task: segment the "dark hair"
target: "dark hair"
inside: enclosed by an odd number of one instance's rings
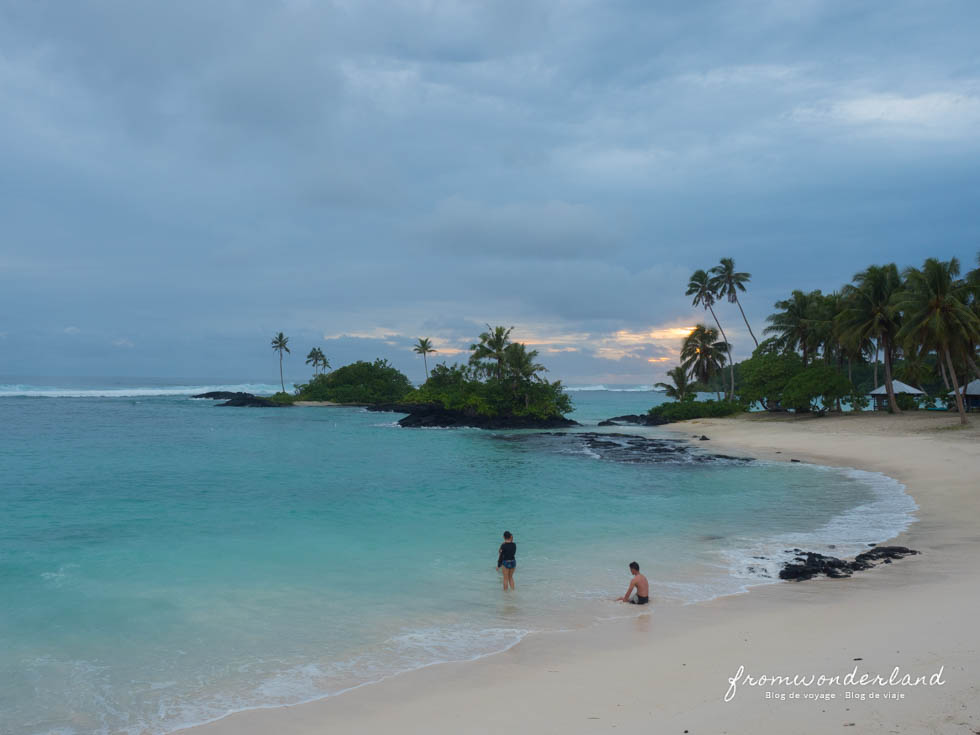
[[[506,531],[503,533],[503,537],[508,540],[512,538],[512,534],[508,531]]]
[[[629,564],[629,568],[634,571],[638,572],[640,568],[638,563],[634,561]]]

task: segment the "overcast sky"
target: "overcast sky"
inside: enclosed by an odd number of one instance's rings
[[[681,329],[706,318],[683,294],[690,272],[728,255],[753,276],[743,307],[758,333],[774,302],[794,288],[834,290],[871,261],[918,264],[930,254],[974,263],[980,242],[980,9],[976,0],[866,3],[800,0],[720,2],[342,0],[270,2],[0,1],[0,375],[103,375],[279,378],[270,338],[281,329],[291,338],[286,377],[303,378],[305,352],[320,344],[334,365],[385,355],[417,380],[423,368],[408,346],[428,335],[450,360],[488,323],[515,325],[515,337],[536,347],[553,375],[574,383],[652,383],[675,363]],[[740,358],[752,348],[735,306],[718,312]]]

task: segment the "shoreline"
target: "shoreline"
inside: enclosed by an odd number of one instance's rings
[[[979,506],[969,493],[969,466],[978,466],[976,431],[934,433],[947,417],[890,417],[772,418],[767,416],[691,421],[657,428],[670,434],[706,433],[712,441],[710,447],[776,461],[795,459],[822,465],[880,472],[901,482],[919,506],[916,523],[897,537],[880,541],[918,548],[925,553],[845,579],[751,585],[745,592],[687,605],[655,605],[651,611],[560,633],[530,633],[509,649],[467,661],[429,665],[302,704],[242,711],[180,732],[196,734],[278,731],[282,733],[371,732],[393,726],[404,732],[467,732],[463,713],[476,712],[477,731],[515,724],[498,705],[503,696],[522,714],[518,732],[594,732],[601,723],[648,728],[666,716],[705,732],[716,732],[722,719],[733,732],[759,732],[759,718],[784,720],[773,732],[823,732],[805,719],[805,705],[764,700],[758,692],[744,692],[729,704],[722,697],[738,666],[717,663],[741,653],[745,668],[759,673],[767,663],[773,673],[813,670],[821,661],[820,671],[848,673],[852,659],[881,663],[888,649],[907,632],[900,628],[882,638],[881,631],[895,625],[895,608],[915,608],[917,648],[943,651],[963,669],[978,669],[977,648],[958,644],[971,628],[967,613],[976,607],[978,538],[968,519]],[[913,700],[921,727],[907,727],[908,704],[891,710],[881,705],[840,699],[822,704],[820,714],[827,732],[847,724],[830,718],[851,717],[862,720],[863,731],[935,732],[929,718],[939,718],[952,692],[971,722],[978,722],[978,708],[966,705],[976,677],[961,677],[939,691],[917,692]],[[959,599],[960,621],[935,632],[925,624],[930,612],[922,597]],[[800,648],[799,642],[844,635],[854,638],[852,656]],[[930,475],[941,475],[953,490],[938,498],[926,488]],[[914,669],[929,656],[892,654],[893,665]],[[817,606],[822,618],[798,625]],[[573,703],[562,693],[570,688],[582,694]],[[910,587],[929,591],[929,595],[911,595]],[[758,641],[754,651],[746,650],[748,641]]]

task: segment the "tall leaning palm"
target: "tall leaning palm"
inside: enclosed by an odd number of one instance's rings
[[[757,348],[759,343],[747,319],[738,297],[738,291],[746,292],[745,284],[749,282],[752,274],[745,272],[736,272],[733,258],[721,258],[719,264],[711,269],[710,286],[719,298],[725,297],[731,303],[735,303],[738,307],[748,330]]]
[[[718,318],[714,311],[713,306],[718,298],[707,272],[702,269],[698,269],[690,277],[686,295],[694,297],[692,302],[693,306],[702,306],[709,311],[714,319],[728,353],[728,360],[730,368],[730,377],[729,396],[734,396],[734,365],[731,358],[730,345]]]
[[[283,332],[280,331],[272,340],[271,345],[273,350],[279,353],[280,374],[281,382],[282,392],[285,393],[283,374],[283,353],[289,354],[290,352],[288,345],[289,338],[285,336]]]
[[[661,382],[656,383],[654,387],[663,389],[666,396],[677,401],[684,401],[693,395],[693,385],[689,379],[688,372],[680,365],[666,372],[673,384]]]
[[[722,371],[725,361],[725,354],[728,348],[727,343],[718,339],[719,334],[718,330],[699,323],[684,340],[680,355],[682,361],[681,366],[686,373],[694,377],[703,384],[707,384],[713,376]]]
[[[429,338],[419,338],[413,349],[416,354],[420,354],[423,358],[426,377],[427,381],[429,376],[427,365],[427,354],[436,353],[437,351],[432,345]]]
[[[948,262],[929,257],[920,269],[908,268],[904,271],[906,288],[896,296],[896,307],[904,312],[904,322],[896,337],[900,339],[911,339],[936,349],[939,359],[944,360],[952,382],[961,424],[968,423],[953,359],[953,354],[963,354],[967,345],[980,341],[980,320],[967,305],[970,285],[958,278],[961,266],[955,257]]]

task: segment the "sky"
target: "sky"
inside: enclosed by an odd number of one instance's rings
[[[716,2],[347,0],[242,2],[0,1],[0,376],[196,376],[277,380],[278,363],[269,341],[280,329],[291,338],[286,380],[307,377],[306,352],[319,345],[335,367],[357,359],[388,358],[414,380],[423,378],[422,362],[410,349],[417,337],[431,337],[442,359],[459,361],[486,323],[514,326],[514,337],[538,350],[552,377],[574,384],[653,383],[675,364],[684,330],[709,317],[684,295],[689,274],[728,256],[752,276],[742,306],[758,334],[774,303],[796,288],[834,290],[871,262],[919,265],[926,256],[956,257],[972,268],[980,246],[980,5],[975,0],[871,3],[829,0]],[[737,308],[725,303],[717,311],[739,360],[753,348]]]

